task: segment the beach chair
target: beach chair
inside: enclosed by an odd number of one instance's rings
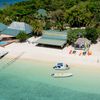
[[[70,55],[72,52],[72,50],[70,50],[69,53]]]
[[[82,52],[81,53],[80,51],[79,56],[81,56]]]
[[[92,55],[92,51],[88,51],[88,56],[91,55]]]
[[[74,54],[77,52],[74,50],[73,53]]]
[[[84,50],[83,55],[86,55],[86,52]]]

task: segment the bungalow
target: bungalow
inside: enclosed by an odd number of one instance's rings
[[[81,50],[82,49],[83,50],[90,47],[91,43],[91,41],[86,38],[78,38],[76,42],[75,43],[74,47],[76,48],[74,49]]]
[[[51,30],[47,30],[45,31],[44,31],[42,36],[38,41],[37,39],[36,43],[44,45],[57,46],[63,48],[64,46],[67,42],[67,31]]]
[[[2,23],[0,23],[0,32],[6,29],[7,27],[8,26]]]
[[[32,27],[26,23],[24,22],[12,22],[6,29],[1,32],[1,34],[10,35],[14,37],[15,37],[21,32],[19,31],[23,31],[27,34],[32,33]]]
[[[8,50],[7,52],[4,48],[0,47],[0,59],[6,55],[7,53],[8,55]]]

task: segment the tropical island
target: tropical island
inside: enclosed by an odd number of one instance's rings
[[[12,5],[6,4],[5,7],[0,9],[0,99],[5,100],[100,100],[100,91],[99,87],[100,83],[100,28],[100,0],[24,0],[26,1],[19,2]],[[53,77],[54,75],[58,76],[66,74],[73,77],[59,78]],[[60,66],[68,66],[67,69],[59,70]]]
[[[100,1],[96,0],[97,1],[93,0],[58,0],[42,0],[44,1],[38,0],[28,0],[26,1],[22,1],[24,2],[17,3],[11,6],[7,5],[7,7],[3,9],[0,9],[0,22],[4,23],[5,24],[9,24],[13,21],[16,21],[25,22],[29,24],[33,27],[33,30],[34,34],[39,33],[44,29],[49,29],[53,28],[63,30],[67,27],[80,27],[93,28],[96,32],[99,35],[94,37],[97,39],[100,35]]]

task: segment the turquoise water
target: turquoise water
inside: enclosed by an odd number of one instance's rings
[[[5,45],[9,43],[5,41],[0,41],[0,45]]]
[[[0,100],[100,100],[100,68],[96,67],[94,70],[94,67],[88,67],[87,69],[87,66],[81,67],[82,66],[77,66],[71,67],[70,65],[71,69],[67,72],[71,72],[75,75],[73,77],[65,78],[54,78],[49,75],[56,71],[52,69],[55,63],[42,62],[36,61],[18,60],[17,60],[14,62],[11,61],[11,59],[8,59],[4,58],[0,60]]]

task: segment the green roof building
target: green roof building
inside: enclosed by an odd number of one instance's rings
[[[40,16],[47,16],[47,11],[44,9],[40,9],[37,11]]]
[[[15,37],[20,33],[20,31],[15,29],[8,28],[6,29],[5,30],[1,32],[1,34],[8,35]]]
[[[67,42],[67,31],[51,30],[46,30],[48,31],[43,31],[43,33],[42,37],[38,40],[37,39],[36,43],[46,45],[57,46],[63,48]]]
[[[82,50],[89,49],[90,45],[91,45],[91,41],[86,38],[78,38],[77,41],[76,41],[74,46],[76,50]]]
[[[32,33],[32,27],[29,25],[23,22],[12,22],[5,30],[1,32],[1,34],[10,35],[15,37],[16,36],[21,32],[19,31],[22,31],[26,33],[27,34]]]

